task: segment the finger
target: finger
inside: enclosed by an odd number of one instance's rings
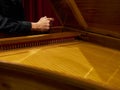
[[[45,17],[40,17],[43,19],[47,19],[47,16],[43,16]]]
[[[50,21],[54,21],[54,18],[46,18]]]

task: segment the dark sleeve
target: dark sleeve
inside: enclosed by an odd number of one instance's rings
[[[4,18],[1,14],[0,16],[0,32],[3,33],[8,33],[6,34],[12,33],[13,34],[14,33],[19,34],[24,33],[22,34],[29,33],[31,30],[31,22],[23,21],[19,21],[15,20],[5,17]]]

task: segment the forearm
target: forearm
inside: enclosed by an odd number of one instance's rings
[[[40,18],[41,19],[37,22],[33,22],[21,21],[17,21],[9,18],[3,17],[0,15],[0,32],[5,33],[13,33],[11,34],[16,33],[20,34],[21,32],[21,34],[24,33],[22,34],[28,33],[32,31],[37,31],[44,32],[45,30],[45,32],[49,30],[50,26],[50,22],[54,20],[51,18],[44,17]]]
[[[17,21],[9,18],[3,17],[0,15],[0,32],[5,33],[27,33],[31,31],[31,23],[30,22],[22,21]]]

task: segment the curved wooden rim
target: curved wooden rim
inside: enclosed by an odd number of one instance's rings
[[[90,89],[99,90],[97,89],[104,90],[112,90],[112,88],[101,84],[90,81],[83,79],[82,78],[78,80],[78,79],[71,77],[66,77],[65,75],[61,75],[57,73],[51,71],[45,70],[39,68],[38,70],[38,68],[26,66],[15,64],[3,62],[0,62],[0,72],[1,72],[0,76],[8,76],[16,78],[20,78],[26,80],[30,80],[34,82],[41,83],[49,86],[53,86],[53,87],[65,89],[65,88],[78,89]]]

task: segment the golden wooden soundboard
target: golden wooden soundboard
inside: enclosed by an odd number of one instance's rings
[[[62,79],[67,81],[65,83],[62,83],[62,84],[65,84],[69,82],[72,83],[74,87],[74,82],[76,82],[77,81],[78,83],[75,85],[77,88],[82,88],[90,89],[90,88],[99,89],[101,90],[101,87],[102,89],[107,89],[110,84],[110,87],[113,88],[113,87],[111,87],[111,84],[112,86],[117,87],[117,86],[115,86],[115,83],[113,83],[114,80],[112,79],[115,78],[114,74],[117,75],[119,71],[116,71],[117,67],[113,62],[110,62],[113,61],[115,56],[112,57],[112,59],[108,58],[109,55],[111,56],[113,53],[118,51],[103,47],[95,44],[77,40],[74,38],[80,34],[74,32],[55,33],[55,36],[51,34],[50,35],[48,34],[48,36],[53,36],[54,37],[52,41],[52,38],[49,41],[47,37],[47,35],[42,35],[43,38],[45,39],[41,39],[41,35],[38,35],[33,37],[31,36],[24,37],[24,40],[19,40],[22,39],[23,37],[11,38],[11,39],[2,39],[1,42],[0,62],[5,64],[5,63],[8,64],[8,65],[4,66],[1,65],[2,68],[6,70],[6,66],[9,71],[8,67],[11,68],[11,66],[9,66],[9,64],[12,64],[13,65],[12,68],[13,70],[17,70],[16,68],[18,68],[18,71],[17,72],[19,72],[19,68],[21,67],[21,69],[20,70],[23,70],[24,72],[22,72],[23,73],[23,76],[25,72],[27,73],[30,72],[29,70],[26,70],[26,67],[24,66],[31,67],[31,69],[39,69],[38,73],[42,70],[46,71],[48,73],[48,76],[45,77],[49,77],[49,72],[51,76],[51,73],[52,73],[52,75],[57,74],[59,75],[53,78],[62,77]],[[13,74],[18,75],[19,77],[18,78],[22,76],[19,76],[19,74],[12,73],[12,75],[14,76]],[[29,85],[24,79],[23,81],[20,81],[21,82],[27,83]],[[3,71],[3,75],[2,77],[6,78]],[[21,84],[19,83],[20,85],[17,84],[17,87],[20,87]],[[15,85],[13,85],[10,87],[15,88]],[[8,81],[12,83],[12,82],[15,82],[15,80],[12,81]],[[35,87],[34,84],[32,83],[34,88]],[[38,39],[43,40],[43,41],[40,41]],[[34,38],[39,38],[34,40]],[[111,65],[115,67],[110,67]],[[11,74],[7,72],[8,75]],[[16,80],[17,82],[19,82],[19,80]],[[38,40],[38,41],[35,42],[35,40]],[[106,62],[103,64],[103,61]],[[119,67],[119,64],[116,62]],[[31,73],[34,73],[32,70]],[[68,80],[65,79],[65,78],[68,78]],[[36,47],[34,45],[38,45]],[[9,83],[7,83],[9,87]],[[33,40],[29,39],[32,38]],[[56,39],[55,39],[55,36],[56,36]],[[17,43],[16,43],[16,40],[17,40]],[[21,42],[18,42],[18,40]],[[26,43],[29,43],[29,44],[26,44]],[[2,82],[4,79],[2,79]],[[64,87],[64,89],[67,87]],[[65,36],[63,34],[65,34]],[[61,36],[59,37],[59,35]],[[108,61],[109,59],[110,61]],[[14,66],[15,64],[16,66]],[[15,67],[13,68],[13,66]],[[111,70],[111,68],[113,69]],[[39,78],[41,78],[40,76]],[[61,86],[61,84],[59,86]],[[82,86],[81,84],[83,84]],[[104,88],[103,86],[105,86]],[[52,88],[51,90],[53,90]],[[7,41],[7,44],[6,41]],[[34,44],[33,41],[34,41]],[[11,80],[10,78],[9,79]],[[108,86],[105,85],[108,85]],[[2,41],[3,40],[3,42]],[[70,79],[70,81],[69,80]],[[53,83],[54,84],[54,82]],[[85,85],[84,84],[85,83]],[[37,87],[38,88],[38,86]],[[69,87],[70,88],[70,86]]]
[[[9,90],[10,88],[14,90],[16,90],[16,88],[20,88],[20,90],[24,88],[24,90],[41,90],[39,89],[48,90],[62,90],[66,89],[71,90],[84,90],[82,89],[89,90],[119,90],[120,88],[120,78],[119,80],[120,74],[120,60],[119,54],[120,56],[119,47],[119,38],[106,36],[98,33],[95,33],[88,31],[88,26],[81,13],[77,7],[77,0],[50,0],[52,3],[52,5],[55,10],[62,25],[61,31],[57,33],[46,34],[40,35],[25,36],[9,38],[0,39],[0,72],[2,72],[0,75],[0,90],[5,89]],[[94,41],[103,45],[108,46],[109,47],[106,47],[93,43]],[[70,22],[69,20],[71,16],[74,23]],[[64,15],[64,11],[68,11],[68,14]],[[109,48],[110,47],[114,47],[118,49]],[[64,6],[60,8],[59,8],[62,4]],[[87,40],[91,42],[87,42],[83,40]],[[73,13],[75,14],[70,14]]]

